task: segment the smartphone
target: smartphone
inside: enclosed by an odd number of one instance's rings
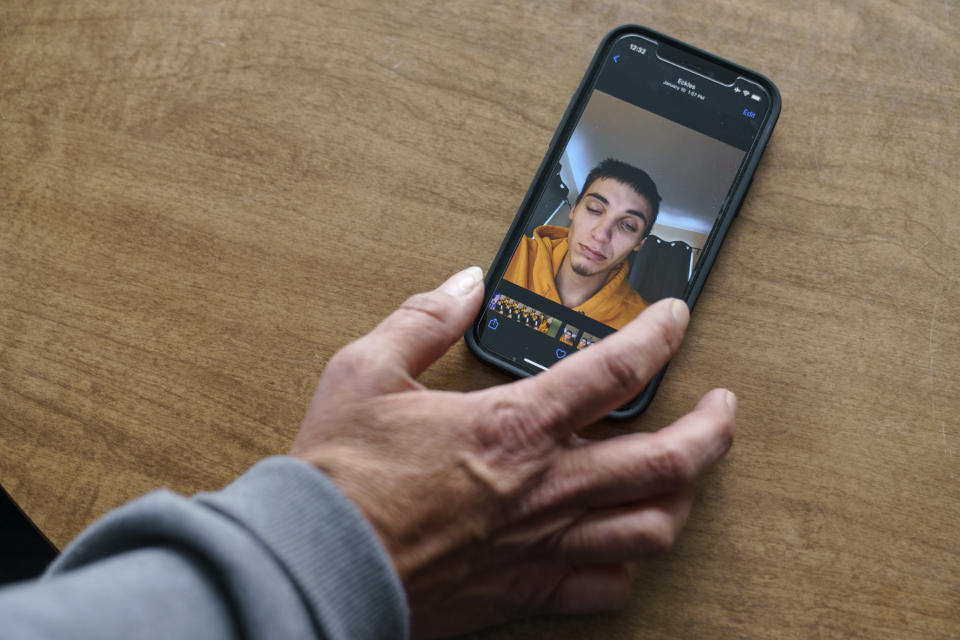
[[[534,375],[623,327],[649,305],[665,297],[680,297],[692,310],[729,228],[739,209],[780,112],[780,93],[765,76],[642,26],[625,24],[609,33],[601,43],[552,140],[543,161],[486,276],[486,302],[465,338],[470,348],[481,360],[517,376]],[[665,367],[637,397],[611,414],[613,418],[633,418],[648,406],[664,373]]]

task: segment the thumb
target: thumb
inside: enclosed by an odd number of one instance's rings
[[[394,373],[399,369],[413,378],[418,377],[428,366],[438,359],[463,335],[478,312],[483,298],[482,269],[474,265],[452,276],[435,290],[415,295],[406,300],[399,309],[387,317],[370,333],[356,343],[382,363],[386,365],[385,369]],[[378,375],[376,371],[369,371],[370,375]]]

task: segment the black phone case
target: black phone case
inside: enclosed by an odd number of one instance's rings
[[[531,204],[539,195],[550,176],[549,172],[561,153],[558,144],[571,130],[586,104],[584,99],[595,83],[604,59],[616,40],[625,35],[638,35],[647,36],[684,53],[702,57],[715,64],[729,69],[762,86],[769,94],[770,106],[763,124],[751,148],[747,151],[745,163],[735,180],[733,189],[722,207],[718,221],[707,240],[693,276],[682,298],[692,311],[732,222],[736,216],[752,181],[753,176],[780,114],[781,100],[777,87],[765,76],[685,43],[640,25],[621,25],[607,34],[598,48],[577,90],[574,94],[553,136],[543,160],[485,277],[486,292],[499,282],[512,256],[512,249],[519,239]],[[479,343],[477,331],[483,313],[482,308],[477,318],[465,334],[466,343],[472,352],[484,362],[519,377],[534,375],[485,350]],[[652,400],[667,369],[665,365],[651,380],[640,394],[624,406],[610,413],[608,417],[620,420],[636,417],[645,410]]]

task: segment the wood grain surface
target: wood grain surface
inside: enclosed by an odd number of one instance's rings
[[[474,635],[478,638],[960,638],[960,195],[960,12],[955,2],[589,2],[404,2],[279,0],[195,2],[5,0],[0,7],[0,482],[57,545],[63,545],[100,514],[160,485],[187,493],[221,487],[259,458],[288,449],[317,378],[335,350],[368,330],[404,299],[470,264],[488,266],[597,43],[610,28],[629,21],[644,24],[766,73],[782,90],[784,110],[750,192],[696,309],[688,336],[649,412],[631,424],[597,429],[655,429],[678,417],[712,386],[728,386],[740,397],[737,440],[727,459],[703,479],[689,525],[671,554],[636,566],[635,594],[624,613],[583,618],[538,618]],[[505,382],[506,377],[483,366],[460,344],[422,378],[431,387],[468,390]]]

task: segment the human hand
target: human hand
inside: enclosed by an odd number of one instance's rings
[[[736,398],[721,388],[707,393],[692,411],[659,432],[628,434],[595,443],[577,437],[577,432],[635,396],[678,349],[690,315],[684,302],[660,300],[618,332],[533,377],[468,394],[427,390],[415,378],[457,342],[478,312],[483,296],[480,269],[473,267],[451,277],[436,290],[411,297],[369,334],[345,347],[331,359],[319,383],[291,453],[319,467],[359,506],[382,540],[406,589],[415,637],[437,637],[472,630],[519,617],[541,613],[587,613],[623,607],[630,593],[625,562],[669,548],[688,517],[694,480],[724,454],[732,443]]]

